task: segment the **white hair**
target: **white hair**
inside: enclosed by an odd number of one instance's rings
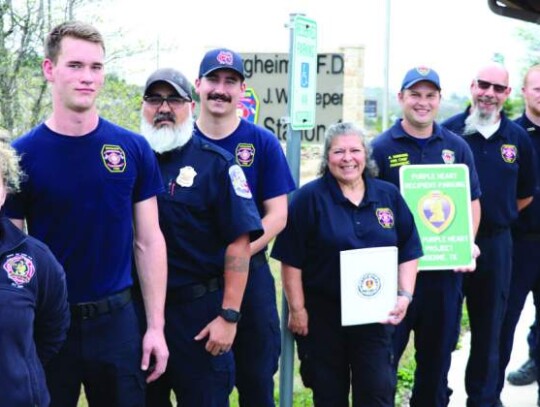
[[[191,138],[193,133],[194,123],[191,106],[188,106],[189,112],[187,118],[182,123],[178,123],[171,127],[167,126],[156,128],[153,124],[148,122],[141,111],[141,121],[140,132],[147,140],[154,152],[161,153],[159,154],[179,148],[186,144]]]

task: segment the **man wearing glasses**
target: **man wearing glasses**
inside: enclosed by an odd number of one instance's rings
[[[504,318],[509,290],[512,266],[512,239],[509,227],[516,219],[520,210],[530,204],[536,186],[535,165],[536,160],[530,138],[520,126],[508,119],[502,111],[503,105],[511,91],[508,72],[501,64],[492,63],[480,69],[471,84],[472,105],[464,112],[448,119],[443,125],[464,137],[473,152],[482,191],[480,202],[482,215],[476,242],[481,251],[475,272],[465,276],[464,287],[471,328],[471,348],[465,376],[466,389],[468,396],[467,407],[481,407],[502,406],[497,393],[501,328]]]
[[[234,161],[233,156],[219,147],[198,137],[192,137],[193,127],[191,85],[181,72],[166,68],[155,71],[147,81],[142,105],[141,132],[156,154],[165,189],[158,197],[159,220],[167,245],[167,258],[169,270],[165,311],[165,335],[170,348],[170,357],[167,369],[161,380],[147,387],[147,405],[154,407],[171,406],[170,393],[173,389],[180,406],[203,407],[226,406],[234,383],[234,361],[231,349],[236,333],[236,323],[247,281],[250,256],[250,241],[262,236],[262,225],[243,171]]]

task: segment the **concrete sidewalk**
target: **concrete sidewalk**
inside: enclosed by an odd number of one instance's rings
[[[466,394],[464,384],[464,374],[469,352],[470,333],[466,333],[462,339],[462,347],[453,353],[451,369],[449,373],[449,385],[454,391],[450,401],[449,407],[466,407]],[[528,359],[528,347],[526,338],[530,324],[534,321],[534,308],[532,295],[529,295],[516,330],[513,350],[510,362],[507,368],[507,373],[516,369]],[[513,386],[506,381],[501,398],[505,407],[537,407],[538,387],[536,383],[526,386]]]

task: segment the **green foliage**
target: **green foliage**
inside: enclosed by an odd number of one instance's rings
[[[508,98],[505,102],[503,106],[503,110],[506,115],[511,119],[514,119],[521,115],[524,110],[524,102],[522,98]]]
[[[540,27],[535,25],[529,24],[525,26],[520,26],[517,30],[517,36],[521,42],[525,44],[527,51],[523,60],[524,64],[523,75],[529,67],[540,63]]]
[[[106,79],[105,85],[98,99],[97,107],[100,113],[103,117],[121,126],[129,129],[138,133],[140,124],[140,113],[142,98],[142,94],[143,90],[138,86],[128,84],[126,81],[113,74],[109,74]]]
[[[400,406],[406,404],[410,396],[414,383],[414,378],[416,367],[416,363],[413,354],[414,352],[411,344],[409,344],[401,359],[397,374],[396,404],[396,406]]]

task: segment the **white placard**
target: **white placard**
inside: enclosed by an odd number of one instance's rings
[[[398,275],[398,252],[397,247],[377,247],[371,248],[349,250],[340,252],[341,296],[341,304],[342,326],[376,323],[387,320],[390,312],[395,306],[397,299]]]

